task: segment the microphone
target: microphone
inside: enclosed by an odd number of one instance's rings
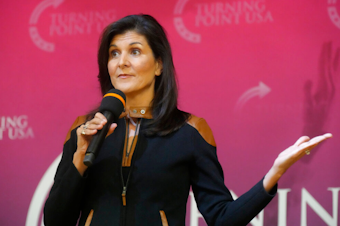
[[[116,89],[110,89],[104,96],[100,105],[99,110],[106,118],[107,122],[102,129],[98,131],[92,138],[86,152],[83,162],[86,166],[91,166],[93,163],[97,155],[106,136],[111,124],[118,121],[119,117],[124,109],[126,100],[125,94],[121,91]]]

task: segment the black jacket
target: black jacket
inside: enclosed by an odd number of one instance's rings
[[[80,215],[79,225],[113,225],[132,226],[139,225],[147,226],[160,225],[181,226],[185,225],[186,205],[191,185],[199,209],[208,225],[245,225],[263,209],[270,201],[276,192],[276,186],[269,195],[264,189],[262,180],[246,193],[234,201],[229,191],[224,184],[223,172],[216,155],[216,149],[211,130],[204,119],[191,116],[187,123],[178,130],[166,136],[144,136],[143,131],[146,119],[141,119],[141,128],[133,155],[124,168],[122,164],[126,127],[126,123],[124,118],[119,119],[117,129],[106,138],[99,154],[94,163],[85,173],[84,177],[80,176],[72,161],[76,146],[77,139],[75,129],[72,130],[64,145],[63,156],[58,168],[53,186],[44,208],[44,221],[46,226],[59,225],[57,226],[75,225]],[[123,191],[123,183],[127,187],[125,207],[122,196]],[[84,117],[79,117],[72,128],[84,123]],[[126,169],[131,173],[126,173]]]

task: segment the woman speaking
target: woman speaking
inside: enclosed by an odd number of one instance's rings
[[[109,25],[103,32],[98,53],[99,79],[101,90],[103,95],[113,88],[122,91],[126,97],[125,109],[116,122],[110,125],[109,130],[98,154],[91,167],[84,164],[84,156],[93,136],[108,122],[105,116],[96,109],[86,116],[78,117],[69,132],[64,147],[62,159],[58,167],[54,182],[44,209],[44,222],[46,226],[57,225],[98,225],[132,226],[136,225],[151,226],[185,226],[186,205],[190,188],[192,188],[198,207],[208,225],[235,225],[239,226],[246,225],[269,203],[276,193],[278,180],[292,164],[310,152],[314,146],[332,136],[327,134],[310,139],[304,135],[291,146],[279,154],[266,175],[246,193],[234,201],[224,182],[223,172],[216,155],[216,146],[212,132],[204,119],[177,109],[177,87],[171,49],[164,30],[154,18],[148,15],[132,15],[123,18]]]

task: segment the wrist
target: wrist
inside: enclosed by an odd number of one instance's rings
[[[279,180],[282,176],[284,172],[281,172],[277,170],[273,167],[272,167],[265,176],[263,180],[263,185],[265,190],[268,192],[277,184]]]
[[[83,163],[84,156],[80,156],[78,151],[74,153],[73,163],[76,168],[81,176],[83,176],[85,172],[88,167]]]

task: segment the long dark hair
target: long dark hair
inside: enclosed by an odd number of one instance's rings
[[[178,92],[175,75],[175,70],[173,62],[171,48],[163,27],[150,15],[141,14],[139,15],[129,15],[107,26],[104,30],[101,37],[98,53],[98,61],[99,71],[98,78],[101,87],[101,91],[103,95],[109,90],[114,88],[111,82],[107,66],[109,58],[109,46],[113,38],[117,35],[123,34],[129,31],[134,31],[145,37],[153,52],[155,59],[160,59],[163,65],[163,69],[161,75],[155,77],[155,94],[152,103],[152,111],[153,119],[148,123],[147,128],[144,132],[147,135],[166,135],[178,129],[186,122],[190,115],[190,114],[180,111],[177,107],[177,102]]]

